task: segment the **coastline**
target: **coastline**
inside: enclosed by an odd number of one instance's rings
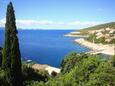
[[[107,45],[100,44],[96,44],[91,42],[86,41],[84,38],[78,38],[80,39],[75,39],[74,41],[79,44],[84,46],[92,50],[93,51],[87,52],[85,53],[96,54],[100,54],[101,52],[101,54],[114,55],[114,46],[112,45],[107,44]]]
[[[89,36],[81,35],[77,35],[67,34],[63,36],[68,37],[74,37],[85,38]]]
[[[61,69],[59,68],[54,67],[44,64],[35,64],[31,67],[34,69],[39,70],[43,70],[47,71],[50,76],[52,73],[52,72],[56,72],[57,74],[61,72]]]
[[[88,52],[85,53],[94,54],[103,54],[110,55],[110,56],[114,55],[114,46],[112,45],[107,44],[105,45],[101,44],[97,44],[90,42],[86,40],[82,37],[83,38],[78,37],[80,38],[74,40],[74,42],[88,48],[92,50]],[[56,72],[57,74],[61,72],[61,69],[59,68],[54,67],[44,64],[35,64],[31,66],[33,67],[31,68],[38,70],[43,70],[47,71],[50,76],[52,73],[52,72]]]

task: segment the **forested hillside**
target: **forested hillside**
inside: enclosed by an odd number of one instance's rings
[[[93,30],[97,30],[101,29],[108,28],[108,27],[112,29],[115,29],[115,22],[109,22],[111,23],[107,23],[94,26],[86,28],[84,28],[81,30],[79,31],[84,31]]]
[[[50,77],[46,82],[40,81],[26,81],[24,85],[27,86],[115,86],[115,69],[114,62],[115,64],[114,60],[102,60],[97,56],[83,54],[77,55],[79,54],[72,52],[74,53],[71,53],[65,57],[62,61],[61,65],[62,69],[62,71],[59,75],[55,76],[48,76]]]

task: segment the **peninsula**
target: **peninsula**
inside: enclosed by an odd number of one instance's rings
[[[74,37],[80,37],[78,40],[78,38],[74,40],[75,42],[84,46],[93,50],[87,53],[96,54],[101,54],[99,53],[110,55],[114,55],[115,53],[115,22],[110,22],[112,23],[109,23],[98,25],[91,27],[80,30],[74,32],[70,32],[70,33],[65,35],[65,36]]]

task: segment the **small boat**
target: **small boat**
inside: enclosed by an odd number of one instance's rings
[[[25,62],[30,63],[32,62],[32,60],[28,60]]]

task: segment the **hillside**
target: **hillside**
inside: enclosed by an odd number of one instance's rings
[[[85,36],[87,33],[88,37],[89,38],[85,38],[87,39],[87,41],[98,43],[109,44],[113,44],[115,40],[115,22],[111,22],[111,23],[102,24],[87,28],[85,28],[79,31],[82,35],[84,32]]]
[[[115,29],[115,22],[112,22],[108,23],[97,25],[91,27],[85,28],[81,30],[78,31],[84,31],[93,30],[97,30],[106,28],[110,27],[109,28]]]
[[[91,27],[86,28],[72,32],[71,31],[68,35],[67,33],[66,36],[73,37],[85,37],[86,40],[92,42],[98,43],[109,44],[113,44],[115,41],[115,22],[109,22],[111,23],[107,23],[98,25]]]

